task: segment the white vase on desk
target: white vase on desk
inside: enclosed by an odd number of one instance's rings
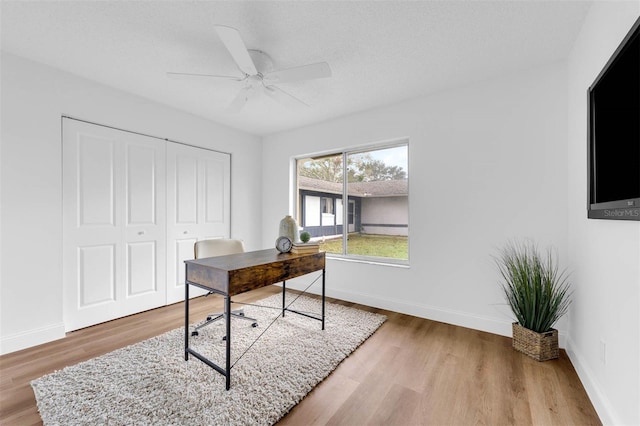
[[[292,216],[288,215],[280,221],[279,236],[284,236],[288,237],[291,241],[295,243],[299,241],[298,234],[298,226],[296,220]]]

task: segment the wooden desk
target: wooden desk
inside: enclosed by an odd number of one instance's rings
[[[264,250],[186,261],[185,284],[185,360],[189,360],[189,353],[199,359],[226,377],[226,389],[230,389],[231,329],[231,296],[279,282],[283,282],[283,297],[282,316],[287,311],[302,314],[293,310],[287,309],[285,305],[286,280],[313,272],[322,270],[322,309],[321,318],[311,317],[320,321],[324,331],[325,303],[325,253],[300,254],[280,253],[275,249]],[[224,297],[224,314],[226,330],[226,359],[224,369],[189,347],[189,286],[195,286],[220,295]]]

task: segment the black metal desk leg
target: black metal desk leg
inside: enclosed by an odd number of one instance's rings
[[[231,351],[231,298],[227,295],[225,298],[225,307],[224,309],[226,325],[226,390],[230,389]]]
[[[325,330],[325,270],[323,267],[322,276],[322,330]]]
[[[185,278],[185,352],[184,356],[186,362],[189,358],[188,348],[189,346],[189,285]]]
[[[286,307],[285,301],[286,285],[286,281],[283,281],[282,284],[282,317],[286,316],[285,315],[285,305]]]

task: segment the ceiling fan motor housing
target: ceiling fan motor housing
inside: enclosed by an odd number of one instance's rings
[[[249,49],[248,51],[250,56],[254,63],[256,68],[258,71],[258,75],[262,76],[274,70],[273,65],[273,61],[271,57],[267,54],[261,50]]]

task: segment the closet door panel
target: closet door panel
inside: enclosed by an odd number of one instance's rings
[[[164,259],[166,255],[165,142],[144,136],[71,119],[63,119],[63,293],[65,329],[70,331],[145,310],[164,305],[166,296]]]
[[[225,197],[226,193],[225,188],[227,170],[223,161],[215,160],[206,160],[204,163],[205,184],[204,199],[204,219],[205,223],[213,225],[224,225],[225,221],[225,212],[228,208]]]
[[[194,147],[169,142],[167,146],[167,231],[168,237],[167,278],[167,303],[173,303],[184,299],[184,261],[195,258],[193,247],[196,241],[207,238],[229,238],[230,232],[230,155]],[[203,290],[191,287],[189,296],[194,297],[204,294]]]
[[[156,272],[158,268],[155,242],[127,243],[127,297],[137,296],[146,294],[156,292],[159,284],[157,279]]]
[[[157,160],[154,148],[136,145],[129,145],[127,148],[127,219],[127,225],[155,225],[157,212],[156,205],[156,200],[158,196],[158,192],[156,188],[156,177],[158,174],[156,167]]]
[[[174,175],[176,192],[175,193],[175,206],[176,212],[175,225],[196,225],[198,221],[198,158],[190,152],[181,152],[174,158],[175,166],[175,173]],[[181,151],[186,151],[182,148]]]
[[[115,177],[116,173],[115,166],[115,139],[82,133],[77,135],[75,150],[77,151],[77,162],[76,166],[77,182],[76,194],[79,210],[79,216],[78,221],[80,226],[115,226]]]
[[[164,305],[166,301],[166,279],[165,275],[166,233],[166,141],[159,140],[125,132],[124,141],[126,148],[126,176],[124,185],[126,193],[126,225],[124,229],[124,242],[126,246],[124,269],[126,308],[128,312],[132,311],[137,312]]]
[[[190,260],[194,258],[194,245],[198,239],[194,238],[185,238],[183,239],[177,239],[175,242],[176,256],[175,260],[176,264],[175,275],[173,278],[177,288],[183,288],[185,276],[185,260]],[[182,298],[184,297],[184,293],[180,293]]]
[[[78,248],[78,281],[79,300],[78,307],[81,309],[86,309],[99,304],[110,304],[116,301],[115,245],[104,245]]]

